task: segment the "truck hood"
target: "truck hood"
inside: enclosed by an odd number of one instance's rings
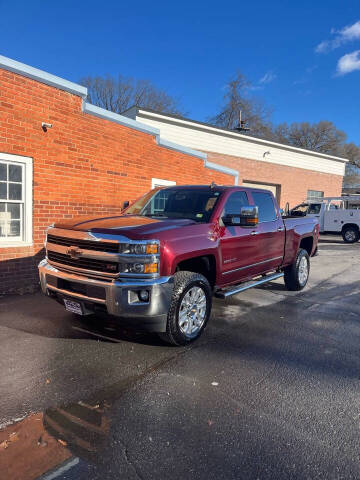
[[[117,234],[127,236],[130,238],[139,238],[145,235],[152,235],[162,231],[187,226],[197,223],[189,219],[163,219],[132,215],[118,215],[120,216],[94,217],[83,217],[60,221],[55,223],[54,227],[58,228],[97,233]]]

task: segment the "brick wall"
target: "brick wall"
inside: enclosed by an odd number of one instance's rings
[[[208,160],[234,169],[239,172],[239,186],[244,181],[254,181],[281,185],[280,198],[280,206],[284,208],[287,201],[292,207],[300,203],[307,198],[307,191],[311,190],[324,191],[325,196],[341,196],[343,176],[313,171],[254,160],[236,157],[227,155],[208,152]]]
[[[45,228],[54,221],[79,215],[118,213],[123,200],[133,200],[150,189],[152,177],[175,181],[179,184],[209,183],[213,181],[220,184],[232,184],[234,177],[204,167],[202,159],[158,146],[153,136],[82,112],[80,97],[10,72],[0,69],[0,152],[25,156],[33,158],[33,246],[23,247],[0,248],[0,293],[32,290],[38,283],[36,265],[43,255],[42,249]],[[54,126],[45,133],[41,127],[42,122],[50,123]]]

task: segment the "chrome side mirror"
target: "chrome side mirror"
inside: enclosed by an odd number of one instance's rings
[[[253,227],[258,224],[258,206],[243,206],[240,210],[239,214],[228,214],[221,218],[224,224],[224,225],[231,226]]]

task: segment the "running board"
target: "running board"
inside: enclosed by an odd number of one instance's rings
[[[247,282],[241,285],[238,285],[232,289],[224,290],[220,290],[215,293],[215,297],[223,299],[246,290],[257,286],[271,281],[280,278],[284,276],[284,272],[280,272],[265,276],[260,280],[251,282]]]

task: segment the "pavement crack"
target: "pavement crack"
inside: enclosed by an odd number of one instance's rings
[[[269,378],[272,373],[277,369],[278,365],[274,365],[273,368],[272,368],[264,375],[263,376],[259,381],[254,384],[255,386],[259,386],[261,384],[268,378]]]
[[[124,440],[119,440],[119,443],[122,445],[123,449],[123,455],[127,465],[134,471],[136,478],[138,478],[140,480],[144,480],[144,478],[136,465],[130,458],[129,456],[129,452],[128,448],[124,442],[122,441]]]

